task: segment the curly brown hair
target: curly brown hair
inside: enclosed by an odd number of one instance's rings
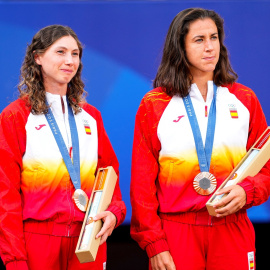
[[[189,8],[178,13],[173,20],[169,28],[166,38],[164,46],[162,59],[156,76],[153,82],[153,87],[162,87],[167,94],[171,96],[176,95],[183,97],[187,96],[192,82],[192,76],[190,72],[188,59],[187,59],[185,51],[185,38],[188,33],[190,24],[196,20],[201,19],[209,18],[213,20],[217,26],[220,45],[220,51],[219,60],[215,68],[213,81],[218,86],[235,82],[238,77],[232,68],[229,59],[227,49],[224,44],[224,33],[223,20],[215,11],[198,8]]]
[[[26,100],[33,114],[44,114],[48,112],[48,107],[46,104],[46,93],[43,82],[41,67],[35,62],[35,55],[42,54],[57,40],[65,36],[70,36],[74,38],[78,45],[80,62],[76,75],[71,80],[68,85],[67,97],[70,104],[73,109],[75,114],[81,111],[80,103],[85,102],[85,97],[86,93],[84,89],[84,84],[81,78],[82,66],[83,68],[81,61],[83,48],[82,45],[74,31],[69,26],[55,25],[50,25],[38,31],[34,36],[30,45],[27,46],[25,58],[20,71],[20,81],[18,88],[20,93],[19,98]]]

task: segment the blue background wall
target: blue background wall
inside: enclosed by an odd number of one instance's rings
[[[94,2],[68,2],[0,2],[0,96],[0,112],[10,102],[17,97],[17,86],[19,75],[19,70],[23,60],[26,48],[26,44],[31,42],[33,35],[41,28],[51,24],[61,24],[70,26],[77,33],[79,38],[85,46],[83,61],[84,66],[83,77],[89,94],[87,100],[101,111],[104,120],[105,126],[120,162],[120,183],[124,199],[128,209],[126,223],[130,222],[131,209],[129,195],[131,156],[134,122],[135,115],[141,99],[145,93],[151,89],[151,83],[155,76],[160,60],[164,39],[170,23],[176,14],[183,9],[190,7],[201,7],[215,10],[225,19],[226,44],[230,52],[232,65],[239,76],[239,82],[248,86],[255,91],[261,103],[269,124],[270,119],[269,92],[269,49],[270,1],[175,1],[148,1],[108,2],[104,1]],[[270,222],[270,203],[268,202],[261,206],[252,208],[248,213],[253,222]]]

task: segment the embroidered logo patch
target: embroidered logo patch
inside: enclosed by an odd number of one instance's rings
[[[238,118],[238,114],[236,106],[233,104],[229,104],[229,107],[231,118],[236,119]]]
[[[82,121],[84,122],[84,126],[86,134],[91,135],[91,129],[89,124],[87,120]]]
[[[173,120],[174,123],[175,121],[175,123],[180,121],[181,118],[185,116],[183,115],[179,116],[178,115],[177,119]]]
[[[248,260],[249,270],[254,270],[255,268],[255,261],[254,263],[255,259],[254,252],[252,251],[253,252],[248,252]]]
[[[43,125],[38,125],[40,126],[34,128],[37,130],[39,130],[43,127],[47,125],[45,124],[41,124]]]

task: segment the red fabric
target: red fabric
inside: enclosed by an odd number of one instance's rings
[[[19,261],[26,261],[27,257],[25,249],[22,218],[22,205],[20,191],[20,177],[22,166],[22,157],[25,151],[26,143],[26,138],[25,125],[30,112],[25,105],[23,101],[19,100],[18,101],[10,104],[0,115],[0,251],[1,257],[4,263],[15,261],[15,265],[18,265]]]
[[[63,232],[65,232],[64,235],[72,237],[78,237],[80,234],[82,223],[80,222],[74,223],[69,226],[68,226],[64,223],[57,223],[53,221],[44,221],[26,220],[28,221],[24,221],[23,225],[24,231],[25,232],[29,233],[44,234],[55,236],[63,236]]]
[[[226,223],[215,225],[215,222],[210,226],[203,224],[197,225],[166,220],[162,219],[162,225],[166,235],[171,254],[177,269],[195,270],[225,270],[229,269],[234,270],[245,270],[249,269],[248,252],[255,252],[255,235],[253,227],[246,214],[240,214],[237,220],[232,222],[228,221]],[[193,223],[194,218],[192,213],[187,213],[187,215],[191,214],[190,221]],[[206,216],[205,220],[207,221],[209,216],[207,212],[203,212]]]
[[[153,244],[148,244],[146,247],[146,251],[149,258],[153,257],[155,255],[160,253],[164,251],[168,251],[169,249],[169,247],[167,241],[164,239],[162,239],[157,241]]]
[[[6,270],[27,270],[29,269],[27,264],[26,261],[13,261],[6,264]]]
[[[174,214],[168,213],[169,214],[164,213],[160,213],[159,215],[162,220],[174,221],[174,222],[191,224],[192,225],[213,226],[222,225],[227,223],[236,222],[246,216],[246,210],[241,209],[237,212],[231,215],[226,216],[221,218],[213,217],[215,216],[210,216],[206,210],[201,211],[197,212],[186,212]]]
[[[248,109],[250,113],[250,117],[249,134],[247,145],[247,151],[249,150],[265,130],[267,127],[267,123],[263,112],[260,104],[254,92],[249,88],[240,84],[235,84],[230,88],[230,92],[236,96]],[[247,202],[245,208],[248,208],[254,205],[259,205],[263,203],[268,199],[270,192],[270,162],[269,160],[262,169],[256,176],[252,177],[248,177],[238,184],[245,189],[247,197]]]
[[[162,227],[162,223],[158,214],[160,203],[157,198],[157,192],[159,188],[157,180],[159,169],[158,157],[161,147],[157,132],[159,121],[171,98],[164,93],[161,88],[156,88],[145,95],[142,100],[136,116],[133,147],[132,162],[131,193],[132,214],[131,223],[131,236],[139,244],[142,249],[146,249],[149,256],[152,257],[160,252],[168,250],[168,245],[166,242],[166,234]],[[248,140],[246,148],[249,149],[260,136],[267,126],[266,120],[258,100],[252,90],[240,84],[235,83],[231,86],[226,86],[233,95],[248,109],[250,116]],[[245,189],[247,196],[247,203],[246,208],[251,206],[260,204],[264,202],[268,199],[270,192],[270,168],[269,163],[254,177],[247,177],[240,185]],[[178,207],[180,213],[185,201],[178,205],[174,205],[175,209]],[[194,207],[189,211],[201,211],[194,202]]]
[[[26,248],[28,256],[28,261],[29,269],[34,270],[61,270],[65,269],[70,270],[76,269],[77,270],[99,270],[103,269],[103,263],[106,263],[106,243],[100,246],[97,255],[95,262],[85,263],[80,263],[75,253],[78,237],[61,237],[42,234],[31,233],[25,232]]]
[[[22,212],[22,208],[24,204],[20,191],[20,183],[22,167],[22,158],[25,152],[27,137],[25,127],[30,112],[24,101],[19,99],[4,109],[0,116],[0,252],[2,260],[6,265],[12,262],[27,261],[28,256],[25,249],[25,243],[23,229]],[[98,131],[98,163],[97,168],[102,167],[113,166],[119,176],[119,165],[111,144],[104,128],[100,112],[92,106],[88,104],[84,104],[83,109],[96,119]],[[111,203],[108,210],[115,214],[117,221],[117,226],[122,223],[125,217],[126,211],[125,205],[122,199],[118,179]],[[56,214],[52,217],[56,222],[66,225],[66,229],[58,234],[64,236],[69,230],[66,220],[70,219],[70,211],[68,208],[65,216]],[[32,195],[34,200],[39,201],[39,194]],[[80,215],[80,220],[82,223],[84,215]],[[42,212],[37,219],[42,220]],[[57,200],[53,205],[57,205]]]
[[[118,176],[117,182],[115,188],[112,199],[112,201],[107,210],[112,212],[116,217],[117,220],[116,227],[120,225],[124,221],[126,214],[126,207],[122,199],[119,182],[119,164],[114,152],[114,151],[107,134],[104,127],[101,115],[94,107],[86,103],[83,107],[84,110],[93,116],[97,120],[98,128],[98,159],[97,170],[102,167],[113,166],[115,171]],[[93,108],[97,113],[93,115]]]
[[[137,241],[141,248],[145,249],[147,247],[148,255],[153,256],[162,251],[168,250],[168,246],[166,242],[166,237],[161,225],[161,221],[157,214],[159,203],[156,196],[157,188],[155,182],[159,169],[157,160],[161,146],[157,136],[157,128],[160,117],[171,99],[160,88],[150,91],[141,102],[136,118],[134,138],[133,146],[132,163],[131,194],[132,213],[131,224],[131,236]]]

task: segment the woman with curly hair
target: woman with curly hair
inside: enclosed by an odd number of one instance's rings
[[[113,166],[118,175],[118,162],[103,125],[100,112],[92,106],[86,103],[84,85],[81,79],[82,63],[82,46],[77,36],[70,27],[59,25],[51,25],[40,30],[34,37],[27,49],[26,55],[21,70],[21,80],[19,86],[20,95],[18,99],[6,107],[0,115],[0,230],[0,253],[7,270],[14,269],[27,270],[46,269],[106,269],[106,239],[112,232],[114,228],[123,222],[126,209],[121,197],[119,182],[117,182],[112,201],[107,210],[97,215],[94,220],[102,219],[103,227],[96,237],[101,237],[100,247],[95,262],[80,264],[75,254],[75,250],[84,217],[87,200],[90,196],[94,181],[96,172],[99,167]]]
[[[131,235],[147,253],[150,259],[150,269],[157,270],[223,270],[227,269],[236,270],[255,269],[255,243],[254,230],[246,212],[247,208],[265,202],[270,195],[270,162],[254,177],[247,177],[241,183],[221,189],[218,194],[229,194],[215,205],[216,216],[212,217],[207,212],[206,203],[214,192],[228,176],[267,127],[266,120],[258,100],[252,90],[236,82],[237,76],[230,64],[224,41],[223,19],[214,11],[197,8],[191,8],[182,11],[174,18],[168,31],[163,51],[163,56],[154,83],[155,89],[146,94],[142,100],[136,116],[132,163],[131,196],[132,212]]]

